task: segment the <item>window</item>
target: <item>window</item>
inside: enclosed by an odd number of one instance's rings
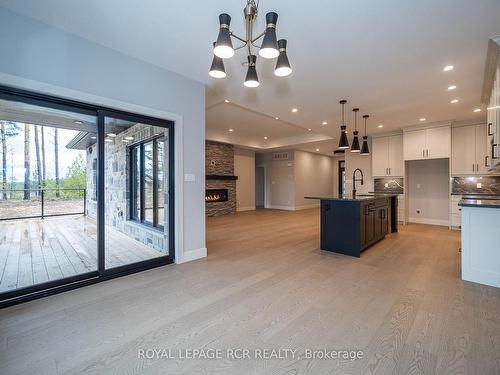
[[[130,207],[130,218],[156,228],[163,229],[164,223],[164,179],[165,175],[164,170],[164,150],[165,140],[161,136],[132,146],[130,148],[130,180],[131,184]]]

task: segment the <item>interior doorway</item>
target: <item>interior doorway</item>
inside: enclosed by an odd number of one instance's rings
[[[344,195],[345,191],[345,186],[346,182],[345,175],[345,160],[339,160],[338,163],[338,192],[339,196],[340,196]]]
[[[264,167],[256,167],[255,172],[255,204],[256,208],[264,208],[265,206],[265,171]]]

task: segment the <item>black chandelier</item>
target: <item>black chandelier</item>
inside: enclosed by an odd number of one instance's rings
[[[274,74],[279,77],[289,76],[292,72],[286,51],[288,42],[284,39],[277,40],[276,33],[276,26],[278,14],[274,12],[270,12],[266,14],[266,27],[264,31],[254,38],[253,35],[253,26],[257,16],[258,6],[254,0],[248,0],[244,9],[244,13],[246,28],[246,34],[245,39],[234,34],[230,29],[230,23],[231,19],[230,15],[223,13],[219,15],[220,28],[217,40],[213,45],[213,51],[214,55],[209,75],[215,78],[225,78],[226,74],[223,59],[231,58],[237,50],[247,47],[247,62],[248,68],[244,84],[247,87],[255,87],[259,86],[259,82],[256,69],[256,63],[257,57],[252,51],[252,47],[259,49],[258,54],[262,57],[268,59],[277,58]],[[233,48],[231,37],[236,39],[243,43],[243,44]],[[260,46],[255,43],[263,37],[262,43]]]

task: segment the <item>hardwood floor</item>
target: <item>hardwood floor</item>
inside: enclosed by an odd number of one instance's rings
[[[171,265],[5,309],[0,311],[0,374],[359,374],[500,374],[500,289],[460,281],[459,233],[446,228],[421,225],[407,225],[363,253],[360,259],[319,251],[319,211],[313,209],[293,212],[263,210],[207,219],[208,258],[180,265]],[[296,349],[301,357],[305,349],[363,350],[363,358],[359,360],[339,360],[294,358],[266,360],[247,359],[237,360],[222,359],[200,360],[139,358],[139,350],[151,348],[176,350],[207,348]]]
[[[94,220],[79,215],[41,219],[29,219],[6,221],[0,222],[0,293],[44,282],[55,280],[97,270],[97,228]],[[163,254],[141,243],[110,227],[106,227],[106,253],[105,264],[107,269],[157,257]]]

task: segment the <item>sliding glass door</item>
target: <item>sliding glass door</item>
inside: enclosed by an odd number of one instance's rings
[[[161,121],[144,117],[103,112],[100,116],[104,124],[103,142],[104,150],[104,204],[105,268],[107,272],[119,272],[124,269],[160,262],[173,257],[172,218],[172,203],[171,184],[173,180],[171,162],[173,158],[172,125],[166,121]]]
[[[0,307],[63,291],[118,276],[174,262],[173,198],[174,174],[173,122],[0,86]]]

